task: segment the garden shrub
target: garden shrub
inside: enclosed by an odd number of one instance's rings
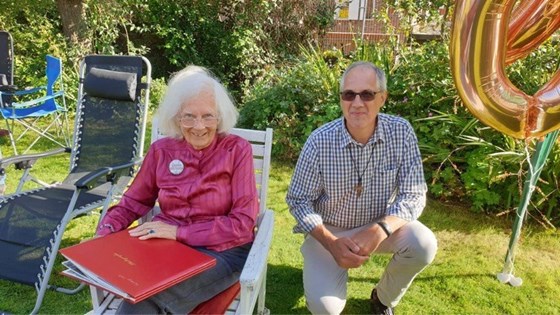
[[[294,48],[309,40],[329,26],[333,19],[333,14],[329,10],[330,6],[319,0],[306,1],[284,0],[271,1],[265,0],[252,1],[232,0],[223,1],[191,0],[187,1],[127,0],[136,5],[140,13],[134,17],[135,23],[144,34],[149,36],[152,43],[153,56],[159,58],[163,57],[166,62],[160,62],[159,74],[167,76],[189,64],[205,66],[214,72],[227,86],[237,100],[242,99],[254,80],[263,75],[269,65],[276,62],[279,55],[285,57],[297,52]]]
[[[362,47],[352,56],[342,57],[340,52],[303,49],[303,57],[290,64],[271,70],[268,76],[254,85],[241,111],[241,123],[243,127],[260,128],[271,127],[275,129],[274,157],[292,163],[296,161],[302,146],[310,132],[326,122],[340,116],[338,93],[338,79],[346,66],[354,60],[363,59],[373,62],[387,70],[389,98],[382,111],[404,117],[410,121],[416,132],[423,158],[426,178],[431,196],[438,199],[464,203],[470,206],[473,211],[498,214],[511,212],[519,202],[527,167],[525,150],[534,151],[534,141],[526,148],[525,141],[514,139],[480,123],[463,105],[457,94],[451,75],[448,48],[445,42],[435,41],[421,45],[412,44],[396,50],[389,44],[385,46]],[[555,207],[560,197],[558,182],[560,150],[556,146],[544,170],[533,200],[535,216],[542,224],[560,224],[560,215]],[[541,76],[556,68],[550,65],[550,51],[546,48],[509,68],[519,76],[518,82],[529,80],[524,76],[531,68]]]
[[[391,83],[401,83],[391,87],[394,95],[402,91],[401,100],[407,103],[406,113],[399,113],[412,120],[418,135],[424,160],[430,192],[438,198],[467,201],[475,211],[491,213],[504,213],[513,212],[518,205],[527,174],[528,160],[526,152],[534,153],[536,140],[528,141],[514,139],[482,124],[462,106],[450,77],[445,43],[441,44],[435,43],[421,46],[415,54],[415,61],[409,64],[410,69],[403,74],[404,64],[395,70]],[[554,41],[550,41],[526,58],[515,63],[507,69],[509,77],[515,85],[530,95],[546,82],[558,67],[558,52],[550,48]],[[531,209],[537,213],[535,217],[540,223],[550,226],[550,221],[557,225],[560,221],[558,210],[553,210],[559,199],[557,169],[557,160],[551,157],[543,170],[538,188],[535,192]],[[556,146],[551,156],[557,156],[560,149]]]
[[[317,50],[311,48],[303,50],[303,57],[292,65],[286,65],[273,69],[266,78],[256,83],[249,93],[241,110],[239,126],[261,129],[270,127],[275,129],[273,152],[275,158],[286,161],[295,161],[307,137],[314,129],[335,118],[340,117],[341,113],[338,100],[338,80],[346,65],[346,61],[338,51],[326,52],[326,58]]]

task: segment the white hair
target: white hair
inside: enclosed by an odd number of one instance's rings
[[[159,124],[159,131],[163,134],[170,137],[179,138],[183,137],[180,127],[176,118],[183,104],[187,101],[196,96],[204,89],[210,87],[214,95],[215,104],[217,109],[219,118],[218,133],[228,133],[235,126],[239,115],[232,98],[226,89],[210,71],[203,67],[191,65],[173,75],[168,84],[167,90],[158,108],[157,113]]]
[[[364,67],[369,68],[375,72],[376,78],[377,91],[382,92],[387,91],[387,82],[385,72],[374,64],[370,62],[364,61],[356,61],[349,66],[344,72],[340,80],[340,91],[344,90],[344,83],[347,76],[350,71],[355,68],[360,67]]]

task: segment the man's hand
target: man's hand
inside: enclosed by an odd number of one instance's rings
[[[341,268],[357,268],[366,262],[369,257],[370,256],[358,254],[360,248],[352,239],[345,237],[338,238],[329,231],[322,225],[318,225],[310,234],[321,243],[325,249],[327,249]]]
[[[387,238],[386,233],[376,224],[372,224],[370,227],[363,229],[351,237],[352,241],[359,246],[360,250],[356,254],[369,256],[373,252],[375,251],[381,242]]]
[[[366,262],[369,258],[369,256],[360,254],[361,252],[360,248],[352,239],[345,237],[338,238],[329,244],[331,245],[327,248],[339,266],[343,268],[355,268],[359,267]]]
[[[140,240],[144,240],[152,238],[162,238],[176,240],[177,226],[172,225],[159,221],[150,221],[152,222],[147,222],[130,230],[129,234],[134,237],[138,237]]]
[[[364,228],[350,238],[361,248],[357,253],[361,255],[366,255],[368,256],[376,250],[380,243],[388,237],[386,232],[376,223],[372,223]],[[398,217],[392,216],[387,216],[383,219],[391,231],[397,231],[401,227],[407,223],[407,221]]]

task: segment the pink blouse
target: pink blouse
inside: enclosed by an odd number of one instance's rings
[[[135,179],[118,204],[110,208],[100,225],[109,224],[117,231],[127,228],[130,224],[148,212],[158,200],[162,212],[153,219],[178,226],[177,240],[192,246],[204,246],[212,250],[223,251],[253,241],[254,237],[253,232],[258,212],[258,197],[256,189],[251,145],[245,140],[235,135],[217,135],[207,148],[200,150],[195,149],[183,139],[164,138],[153,143],[150,148]],[[100,228],[97,235],[105,235],[111,233],[109,229]]]

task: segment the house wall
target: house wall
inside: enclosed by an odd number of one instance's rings
[[[391,26],[372,18],[376,12],[387,12],[386,4],[386,0],[354,0],[348,4],[349,6],[345,13],[337,10],[335,24],[319,41],[322,48],[327,49],[337,48],[342,50],[346,54],[355,49],[355,39],[363,39],[365,42],[372,43],[385,41],[392,38],[400,41],[404,41],[404,33],[398,31],[399,19],[397,15],[389,11],[390,21]],[[364,21],[363,6],[367,4],[366,12]],[[344,0],[332,0],[338,3]],[[340,15],[344,16],[341,19]]]

